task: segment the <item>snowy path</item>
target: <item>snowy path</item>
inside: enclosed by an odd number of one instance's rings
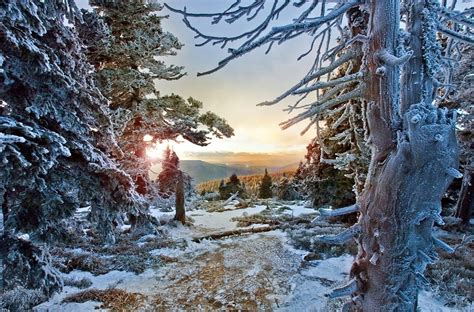
[[[281,231],[270,232],[229,238],[217,241],[189,242],[185,249],[177,249],[163,248],[152,251],[153,254],[162,256],[166,263],[158,269],[149,269],[138,275],[128,272],[113,271],[107,274],[95,277],[86,272],[73,271],[69,276],[88,277],[94,283],[90,288],[105,289],[113,287],[132,292],[137,292],[147,296],[139,310],[148,311],[224,311],[234,310],[257,311],[335,311],[340,308],[342,300],[329,300],[324,296],[331,288],[345,283],[352,261],[352,256],[346,255],[325,260],[308,262],[301,259],[307,252],[296,250],[289,245],[287,236]],[[182,239],[212,231],[234,229],[237,225],[232,219],[233,217],[258,213],[264,211],[264,206],[210,213],[199,209],[189,213],[196,223],[192,227],[168,226],[168,234],[175,239]],[[48,302],[37,307],[36,311],[94,311],[94,307],[100,306],[99,302],[71,303],[60,303],[65,296],[81,291],[73,287],[65,287],[64,291]],[[434,299],[422,294],[421,300],[430,303],[428,311],[451,311],[442,308]],[[314,212],[314,210],[295,205],[287,213],[297,216],[303,214]],[[157,217],[172,213],[154,212]]]

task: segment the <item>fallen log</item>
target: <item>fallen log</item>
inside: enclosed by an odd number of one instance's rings
[[[276,225],[272,226],[258,227],[239,229],[231,230],[222,232],[218,232],[209,234],[203,236],[191,238],[193,242],[201,242],[202,240],[211,239],[220,239],[225,237],[236,236],[245,234],[249,234],[267,232],[278,229],[282,228],[282,225]]]
[[[273,225],[258,227],[247,228],[231,230],[228,231],[211,233],[203,236],[195,237],[191,239],[194,242],[200,242],[206,239],[220,239],[225,237],[242,235],[245,234],[249,234],[267,232],[279,229],[284,230],[296,225],[303,224],[310,224],[312,220],[301,218],[296,218],[296,219],[285,222],[280,223]]]

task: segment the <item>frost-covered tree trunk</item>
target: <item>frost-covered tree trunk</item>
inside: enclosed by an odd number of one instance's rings
[[[361,99],[366,109],[363,113],[365,134],[371,150],[371,160],[364,189],[358,199],[358,203],[337,211],[320,210],[321,215],[340,215],[360,211],[359,222],[352,227],[330,239],[333,243],[341,243],[357,237],[359,251],[351,271],[352,280],[345,286],[330,293],[328,297],[351,296],[352,300],[344,308],[360,311],[415,311],[418,290],[426,281],[422,275],[426,264],[436,259],[434,248],[438,247],[451,252],[452,248],[432,236],[433,222],[443,223],[441,216],[441,198],[452,179],[462,177],[458,169],[458,150],[454,131],[456,119],[455,113],[434,106],[439,87],[448,90],[449,80],[441,76],[442,71],[449,71],[449,56],[443,57],[439,41],[447,39],[473,45],[471,13],[454,11],[455,3],[449,9],[434,0],[407,0],[402,2],[393,0],[368,0],[324,1],[287,1],[278,6],[277,2],[267,13],[267,19],[252,30],[233,36],[209,35],[192,26],[190,18],[212,18],[215,25],[222,20],[232,24],[243,16],[251,16],[250,21],[262,9],[265,1],[257,1],[245,6],[238,1],[221,13],[194,13],[169,7],[172,11],[182,14],[185,22],[205,44],[218,44],[223,47],[235,41],[242,41],[237,47],[228,49],[229,55],[214,68],[201,74],[208,74],[220,69],[230,62],[257,48],[265,46],[269,52],[276,43],[280,44],[303,34],[312,36],[309,49],[300,58],[314,52],[314,63],[306,75],[297,83],[272,101],[266,101],[258,105],[273,105],[292,95],[301,97],[286,109],[290,113],[297,109],[299,113],[279,125],[285,129],[304,120],[310,120],[307,129],[331,112]],[[354,36],[346,36],[343,17],[356,7],[370,15],[362,32]],[[290,3],[302,10],[289,24],[273,22]],[[341,78],[333,74],[350,63],[353,63]],[[339,41],[332,46],[331,31],[339,30]],[[304,99],[316,92],[316,101],[310,102]],[[355,72],[357,61],[362,55],[360,70]],[[336,138],[343,139],[348,136],[341,132]],[[401,19],[406,26],[406,30],[400,30]],[[332,2],[337,3],[331,7],[325,6]],[[361,42],[362,50],[356,49]],[[324,90],[322,97],[318,90]]]
[[[351,272],[356,290],[353,295],[353,302],[364,311],[415,311],[419,286],[424,283],[423,273],[425,266],[435,258],[434,248],[438,241],[432,236],[433,222],[441,222],[441,197],[457,172],[457,146],[454,129],[455,116],[433,106],[433,79],[427,64],[430,57],[427,44],[422,38],[430,40],[429,17],[429,8],[423,0],[414,0],[408,14],[407,29],[409,33],[409,48],[414,54],[403,68],[401,86],[399,82],[399,66],[404,63],[400,53],[410,54],[398,48],[399,37],[399,0],[371,1],[371,13],[367,59],[368,70],[366,98],[369,102],[368,117],[372,158],[367,183],[360,201],[360,224],[359,251]],[[396,104],[400,93],[400,107]],[[398,111],[403,120],[397,119]],[[402,122],[401,131],[396,130]]]
[[[183,174],[181,171],[176,182],[176,195],[175,193],[176,199],[176,211],[174,219],[181,222],[184,226],[186,217],[185,216],[185,204],[184,183],[184,179]]]

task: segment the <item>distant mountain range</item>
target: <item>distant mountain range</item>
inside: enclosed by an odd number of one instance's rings
[[[223,179],[228,177],[234,173],[238,175],[242,175],[263,174],[266,167],[269,172],[282,172],[296,169],[299,163],[295,163],[284,166],[274,167],[235,165],[230,166],[223,164],[218,164],[210,163],[199,160],[181,160],[180,165],[182,170],[190,175],[193,179],[193,183],[196,184],[207,181],[218,179]]]

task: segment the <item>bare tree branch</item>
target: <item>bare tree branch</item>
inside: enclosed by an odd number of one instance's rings
[[[199,76],[213,73],[226,65],[231,61],[265,44],[270,44],[275,41],[283,42],[295,37],[304,32],[313,33],[323,25],[338,18],[354,6],[360,4],[360,0],[352,0],[345,2],[338,3],[334,9],[327,15],[321,14],[321,16],[314,18],[308,18],[309,14],[314,10],[318,1],[313,1],[308,9],[297,19],[292,23],[286,25],[273,27],[266,35],[261,36],[262,32],[267,28],[272,20],[277,19],[282,10],[291,2],[287,0],[283,4],[277,6],[278,1],[274,1],[272,9],[265,20],[255,28],[251,30],[232,37],[222,37],[205,35],[196,28],[192,26],[187,17],[214,17],[214,23],[218,23],[223,16],[231,16],[229,23],[233,22],[252,10],[261,9],[262,1],[256,1],[248,7],[240,7],[232,11],[228,11],[223,13],[209,14],[194,14],[186,12],[186,9],[182,10],[176,9],[164,4],[168,9],[184,16],[184,21],[187,26],[196,33],[196,37],[204,40],[200,45],[211,44],[222,44],[223,48],[227,43],[245,38],[250,38],[237,48],[228,50],[231,55],[219,62],[217,67],[208,71],[202,73],[198,73]],[[234,3],[232,10],[238,4]],[[324,6],[326,1],[322,1]],[[256,15],[255,13],[252,18]]]
[[[306,119],[315,115],[319,114],[324,111],[332,108],[339,104],[346,102],[352,99],[359,98],[363,96],[363,91],[365,90],[365,86],[362,84],[355,89],[331,100],[324,102],[316,102],[312,104],[310,109],[305,112],[298,115],[284,122],[280,123],[281,129],[286,129]]]
[[[290,95],[295,91],[306,84],[315,79],[331,72],[343,64],[359,55],[354,51],[349,51],[343,55],[337,60],[333,62],[326,67],[320,69],[313,73],[308,75],[304,78],[297,84],[281,95],[272,101],[267,101],[256,105],[260,106],[265,106],[272,105],[276,104],[285,98]]]
[[[438,25],[438,30],[445,35],[456,40],[469,44],[474,44],[474,37],[463,34],[450,29],[442,25]]]

